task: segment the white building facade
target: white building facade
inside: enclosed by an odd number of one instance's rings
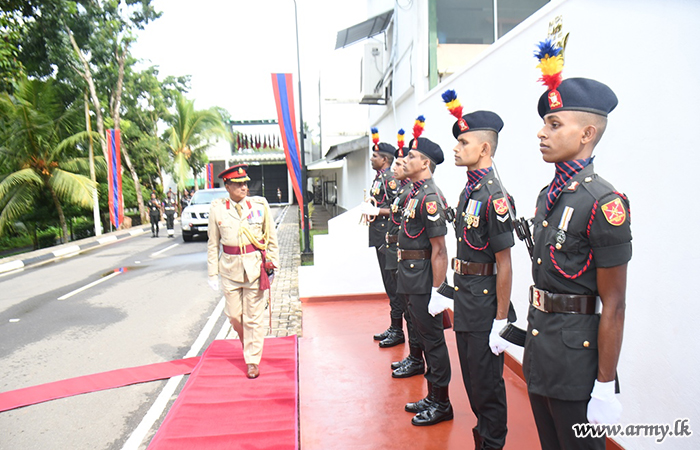
[[[450,0],[369,0],[368,18],[393,9],[393,18],[385,33],[372,39],[386,44],[383,86],[389,90],[385,104],[370,105],[366,129],[377,126],[382,140],[395,145],[397,129],[405,128],[407,144],[415,118],[422,114],[426,119],[424,136],[440,144],[446,161],[438,167],[434,178],[453,207],[466,181],[465,169],[453,165],[452,152],[455,142],[450,130],[454,120],[440,98],[446,89],[455,89],[466,112],[482,109],[495,111],[505,120],[495,160],[504,183],[516,202],[518,216],[532,217],[538,192],[551,181],[555,168],[542,160],[536,135],[542,124],[535,104],[545,89],[537,80],[540,76],[533,53],[537,43],[545,38],[551,21],[561,16],[565,32],[570,32],[563,77],[591,77],[609,85],[619,97],[619,105],[610,115],[607,131],[594,152],[596,171],[631,199],[634,254],[628,268],[625,334],[618,370],[621,384],[622,424],[670,424],[688,417],[691,429],[700,425],[700,384],[696,382],[698,345],[695,331],[700,310],[700,296],[694,282],[700,257],[700,245],[694,228],[700,221],[700,213],[691,198],[700,161],[694,129],[700,121],[700,88],[697,81],[700,73],[700,2],[685,0],[654,1],[650,0],[560,0],[539,6],[530,1],[534,13],[515,25],[512,17],[498,19],[498,5],[520,3],[497,0],[454,2]],[[340,191],[338,201],[351,217],[331,220],[345,224],[339,236],[329,235],[316,245],[344,248],[348,233],[357,232],[355,206],[374,175],[369,168],[369,136],[365,149],[348,155],[344,166],[336,169]],[[465,46],[458,36],[456,47],[443,36],[434,18],[446,17],[444,7],[480,3],[475,13],[456,10],[446,16],[473,29],[482,26],[481,35],[489,37],[488,25],[471,19],[491,15],[490,25],[499,39]],[[526,328],[528,286],[532,283],[530,261],[523,243],[517,241],[513,253],[514,275],[512,300],[519,317],[517,325]],[[667,437],[660,445],[651,437],[622,437],[615,439],[626,448],[652,449],[659,445],[676,449],[698,449],[698,437]],[[365,279],[365,292],[381,292],[378,269],[372,266]],[[303,282],[316,276],[301,270],[301,296],[318,294],[304,288]],[[455,254],[454,236],[450,229],[447,239],[451,258]],[[359,265],[371,266],[373,254],[358,252],[368,259]],[[508,349],[516,359],[522,359],[522,348]],[[348,277],[349,271],[342,271],[334,276]]]

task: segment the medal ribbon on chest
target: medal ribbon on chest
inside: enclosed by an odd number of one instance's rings
[[[469,199],[466,210],[466,218],[467,228],[478,228],[480,219],[479,215],[482,204],[482,202],[473,199]]]
[[[415,218],[415,210],[418,203],[418,200],[414,198],[415,199],[410,199],[409,203],[404,211],[404,216],[406,217]]]

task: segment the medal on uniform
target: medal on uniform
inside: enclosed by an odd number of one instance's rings
[[[415,209],[418,203],[417,199],[411,199],[408,204],[405,210],[404,211],[404,216],[406,217],[415,218]]]
[[[571,206],[566,206],[563,213],[562,214],[558,227],[559,229],[565,231],[563,232],[568,231],[568,226],[574,212],[574,208],[570,207]]]
[[[560,249],[562,244],[564,244],[566,240],[566,233],[563,229],[559,229],[556,234],[555,238],[557,243],[557,249]]]
[[[379,186],[380,185],[379,181],[375,180],[372,186],[372,187],[371,191],[373,195],[377,195],[379,192],[380,191]]]
[[[394,201],[391,206],[391,209],[392,213],[396,213],[398,210],[399,197],[397,197]]]
[[[467,217],[466,215],[467,228],[469,229],[473,227],[476,228],[479,226],[479,222],[480,220],[479,215],[482,204],[482,202],[473,199],[469,199],[466,210]]]

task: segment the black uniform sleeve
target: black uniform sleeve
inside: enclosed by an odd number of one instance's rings
[[[616,193],[612,193],[600,199],[591,223],[589,240],[592,248],[595,261],[597,267],[614,267],[627,263],[631,258],[632,254],[629,200]]]
[[[492,196],[488,208],[489,213],[488,220],[488,227],[489,241],[493,252],[496,253],[510,247],[514,246],[513,229],[513,225],[507,207],[505,197],[501,192]]]
[[[432,193],[426,195],[420,207],[421,209],[421,216],[425,218],[425,227],[429,238],[447,235],[447,229],[444,209],[436,194]]]

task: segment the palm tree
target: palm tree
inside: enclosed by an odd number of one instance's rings
[[[178,190],[184,189],[186,178],[191,168],[195,173],[195,178],[200,169],[197,163],[203,159],[204,152],[212,143],[209,139],[219,137],[224,139],[227,135],[226,128],[219,113],[216,109],[200,110],[194,110],[194,102],[178,94],[175,102],[176,112],[169,120],[171,126],[165,133],[165,138],[174,161],[174,175],[177,182]],[[195,179],[195,189],[197,189],[196,177]]]
[[[0,94],[0,159],[4,161],[3,173],[0,177],[0,233],[13,225],[16,220],[34,209],[42,191],[49,194],[57,213],[65,243],[69,240],[68,230],[61,202],[76,204],[88,208],[93,206],[92,194],[95,184],[80,172],[86,173],[88,169],[86,158],[77,158],[75,150],[77,144],[87,139],[88,131],[75,132],[81,128],[79,111],[67,109],[58,99],[57,91],[52,81],[25,80],[18,83],[14,95]],[[104,168],[104,158],[100,162]]]

